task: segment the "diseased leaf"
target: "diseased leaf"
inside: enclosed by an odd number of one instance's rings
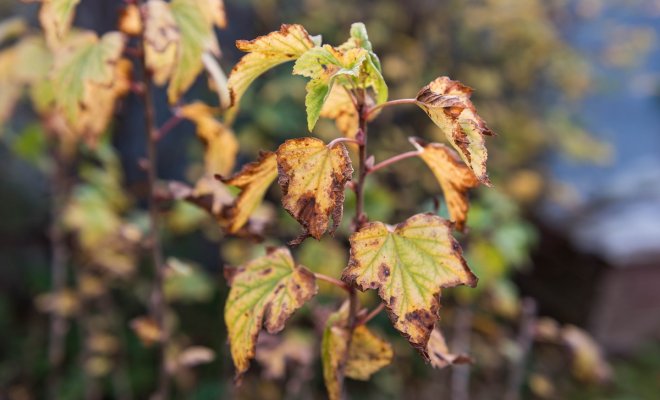
[[[250,360],[254,357],[257,336],[263,325],[269,333],[276,333],[283,329],[286,320],[308,300],[316,294],[317,288],[314,275],[304,267],[295,265],[293,258],[287,248],[278,248],[272,250],[266,255],[235,269],[226,269],[225,274],[231,287],[225,307],[225,318],[232,357],[236,368],[236,377],[238,381],[248,368]]]
[[[431,333],[427,346],[427,350],[431,365],[436,368],[441,369],[453,364],[467,364],[471,362],[471,360],[468,356],[461,354],[452,354],[449,350],[443,335],[439,328],[436,327]]]
[[[342,307],[328,318],[321,343],[321,351],[324,379],[330,400],[341,399],[343,376],[358,380],[368,380],[373,374],[391,363],[393,355],[392,347],[389,343],[376,335],[364,325],[356,326],[350,340],[350,348],[346,351],[349,342],[348,315],[348,303],[344,303]]]
[[[259,76],[270,69],[285,62],[295,60],[302,54],[315,45],[312,38],[301,25],[289,25],[283,24],[279,30],[249,41],[239,40],[235,43],[238,49],[247,53],[232,70],[229,77],[228,84],[233,106],[237,106],[242,96],[253,81]]]
[[[225,213],[229,221],[228,232],[234,233],[241,229],[248,220],[249,217],[261,203],[270,184],[274,181],[278,174],[276,153],[271,152],[265,152],[260,155],[258,160],[246,165],[235,175],[227,179],[221,178],[222,182],[228,185],[240,187],[241,193],[231,206]]]
[[[167,82],[175,68],[177,62],[181,43],[181,36],[176,21],[168,3],[162,0],[150,0],[145,3],[144,8],[145,19],[144,24],[144,46],[146,67],[151,71],[153,82],[158,85],[163,85]]]
[[[305,101],[307,112],[308,129],[312,131],[320,115],[321,110],[336,80],[343,84],[349,85],[352,80],[358,77],[362,65],[368,57],[368,52],[361,48],[354,48],[343,51],[328,45],[321,47],[314,47],[300,56],[294,65],[293,73],[311,78],[306,87],[307,93]]]
[[[463,160],[472,170],[478,179],[486,185],[490,185],[486,169],[487,152],[484,135],[490,136],[494,134],[476,112],[475,108],[470,100],[472,89],[458,82],[443,76],[436,79],[421,89],[416,98],[418,104],[429,116],[436,125],[440,127],[453,147],[457,150]]]
[[[44,30],[47,41],[51,48],[55,48],[67,35],[71,27],[75,13],[75,9],[80,0],[44,0],[39,13],[39,20]]]
[[[361,290],[377,289],[379,295],[384,301],[394,326],[398,330],[427,358],[427,342],[438,317],[440,289],[463,284],[475,287],[477,279],[469,269],[463,257],[459,244],[451,235],[451,223],[437,216],[429,214],[418,214],[393,227],[379,222],[368,223],[350,237],[351,248],[349,264],[343,274],[343,279],[348,282],[355,282]]]
[[[205,153],[204,157],[205,171],[211,176],[218,174],[222,175],[229,174],[233,170],[238,150],[238,142],[232,130],[216,119],[214,116],[217,110],[201,102],[197,101],[180,108],[180,112],[183,117],[194,121],[197,127],[197,135],[205,143]]]
[[[411,141],[420,152],[420,156],[429,167],[438,181],[442,189],[445,199],[451,220],[456,223],[456,230],[463,231],[465,224],[469,207],[468,194],[468,189],[479,186],[479,181],[469,167],[462,163],[454,151],[444,145],[436,143],[426,143],[417,138],[412,138]]]
[[[184,92],[189,89],[203,68],[202,56],[207,51],[217,55],[221,52],[219,48],[213,27],[214,18],[209,12],[209,7],[211,0],[172,0],[169,4],[170,9],[180,33],[180,42],[176,65],[171,75],[168,90],[168,99],[171,104],[176,103]]]
[[[296,139],[288,140],[277,149],[277,158],[279,177],[278,181],[283,193],[282,203],[284,207],[304,228],[304,235],[308,234],[319,240],[328,228],[331,214],[333,223],[329,230],[332,235],[341,221],[343,212],[344,192],[345,185],[351,178],[353,171],[352,165],[345,146],[340,143],[330,149],[319,139],[307,137]]]

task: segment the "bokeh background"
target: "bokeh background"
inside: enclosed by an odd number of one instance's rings
[[[372,321],[375,328],[394,343],[396,361],[367,382],[348,382],[350,398],[491,399],[657,399],[660,395],[660,174],[660,2],[656,0],[471,0],[467,1],[227,0],[228,29],[217,32],[223,52],[221,63],[226,72],[241,56],[232,43],[277,30],[281,23],[299,23],[328,43],[343,43],[352,22],[363,21],[382,64],[391,99],[413,97],[421,87],[439,75],[447,75],[474,88],[473,103],[498,136],[488,140],[489,170],[494,187],[473,192],[467,234],[461,237],[469,263],[480,279],[478,288],[444,291],[441,324],[453,351],[470,353],[475,364],[433,371],[390,326],[384,314]],[[259,346],[262,354],[240,388],[234,388],[222,312],[227,289],[222,278],[222,265],[236,265],[262,252],[265,244],[283,244],[298,233],[297,223],[277,207],[280,192],[273,187],[267,197],[271,205],[262,210],[268,242],[252,245],[249,239],[223,237],[214,222],[195,207],[179,202],[164,210],[166,256],[195,272],[167,281],[166,290],[179,346],[202,345],[214,351],[214,362],[174,371],[176,398],[308,399],[325,397],[318,354],[318,339],[325,317],[338,303],[341,294],[324,285],[313,306],[301,310],[281,337],[264,337]],[[47,355],[49,304],[51,250],[49,243],[51,188],[42,130],[28,103],[19,105],[2,128],[0,150],[0,399],[44,399],[49,368]],[[110,301],[76,304],[68,322],[59,398],[147,398],[154,385],[157,355],[140,341],[130,325],[132,319],[143,314],[150,281],[148,261],[118,259],[108,263],[127,272],[110,281],[94,282]],[[105,212],[106,203],[92,194],[101,185],[133,225],[144,225],[145,176],[137,161],[145,155],[143,107],[137,96],[130,95],[119,105],[116,118],[75,190],[77,205],[69,219],[82,212],[87,235],[102,234],[115,217]],[[239,166],[256,158],[260,149],[273,149],[288,138],[307,135],[304,105],[305,79],[291,76],[288,64],[266,74],[247,93],[234,128],[240,144]],[[395,223],[416,212],[437,210],[438,186],[421,161],[410,159],[388,169],[367,187],[366,210],[370,218]],[[369,131],[377,161],[409,148],[408,135],[442,142],[442,134],[415,106],[385,109]],[[203,150],[192,124],[183,121],[160,143],[159,178],[191,182],[200,172]],[[313,270],[337,276],[347,262],[346,225],[335,238],[308,240],[294,252],[298,260]],[[121,1],[82,0],[74,24],[102,33],[115,28]],[[36,29],[38,5],[0,0],[0,20],[20,16]],[[218,102],[202,78],[185,98]],[[333,122],[322,120],[313,134],[326,140],[337,136]],[[163,89],[156,93],[159,123],[171,116]],[[81,285],[75,258],[70,265],[70,284]],[[348,196],[346,215],[351,215],[354,199]],[[375,304],[375,298],[365,294],[364,304]]]

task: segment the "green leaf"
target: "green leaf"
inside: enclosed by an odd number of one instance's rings
[[[418,214],[395,226],[388,226],[380,222],[368,223],[350,237],[351,253],[349,264],[343,275],[343,279],[348,282],[354,282],[362,290],[377,289],[379,295],[384,301],[393,325],[427,358],[427,343],[433,327],[438,319],[440,289],[463,284],[475,287],[477,279],[469,269],[463,257],[459,243],[451,236],[451,223],[437,216],[429,214]]]
[[[255,355],[256,340],[262,326],[270,333],[276,333],[282,330],[287,319],[308,300],[316,294],[317,288],[314,275],[303,266],[296,266],[288,248],[271,249],[268,254],[235,269],[226,267],[225,274],[231,287],[225,307],[225,316],[231,352],[236,368],[236,379],[240,380],[241,376],[247,371],[250,361]]]
[[[363,48],[355,48],[344,51],[325,44],[323,47],[316,47],[309,50],[299,57],[294,66],[293,73],[311,78],[307,86],[307,95],[305,101],[307,112],[308,129],[312,131],[320,115],[321,110],[336,79],[343,85],[348,85],[352,82],[357,82],[361,67],[367,58],[368,54]]]

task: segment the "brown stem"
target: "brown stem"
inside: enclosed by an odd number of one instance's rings
[[[67,266],[69,255],[65,240],[65,234],[60,223],[60,218],[63,214],[69,192],[69,187],[66,175],[67,165],[57,153],[55,148],[53,154],[54,168],[53,175],[50,180],[52,197],[51,213],[50,240],[52,254],[51,259],[51,280],[52,292],[57,295],[65,289],[67,278]],[[48,380],[48,388],[49,398],[57,398],[58,396],[61,368],[65,352],[65,339],[68,328],[66,318],[55,311],[50,318],[48,357],[50,369]]]
[[[344,282],[338,279],[319,273],[314,273],[316,279],[324,281],[334,285],[348,292],[350,292],[350,287]]]
[[[520,330],[517,340],[517,344],[521,355],[511,362],[511,371],[509,377],[507,392],[504,398],[507,400],[518,400],[520,397],[520,389],[524,381],[526,368],[527,360],[534,338],[534,331],[535,327],[537,310],[536,303],[533,298],[526,298],[522,300],[520,320]]]
[[[397,162],[405,159],[420,156],[421,152],[417,150],[413,150],[408,152],[402,153],[385,160],[379,163],[368,169],[367,174],[370,174],[376,171],[388,166]]]
[[[340,138],[336,138],[327,144],[327,147],[330,148],[334,147],[337,144],[343,142],[359,144],[361,142],[355,139],[344,137],[338,137]]]
[[[152,96],[153,85],[150,72],[146,66],[146,60],[143,51],[140,59],[143,71],[143,81],[144,89],[143,98],[145,106],[146,134],[148,167],[147,172],[147,183],[149,191],[149,211],[150,231],[148,235],[148,241],[151,247],[151,255],[154,271],[154,281],[150,301],[151,313],[161,334],[160,347],[160,359],[158,385],[152,399],[157,400],[164,400],[168,397],[169,378],[166,365],[166,351],[168,339],[168,334],[165,324],[165,302],[163,289],[164,275],[164,267],[160,229],[160,220],[157,201],[157,191],[156,187],[157,177],[157,139],[159,135],[156,125],[155,108]],[[141,36],[140,48],[143,49],[144,35],[144,30]]]
[[[391,100],[377,105],[367,110],[366,115],[366,119],[370,119],[374,113],[380,109],[391,106],[405,104],[417,104],[417,100],[410,98]]]
[[[180,123],[183,119],[178,110],[175,110],[173,115],[159,128],[157,130],[154,139],[157,143],[158,142],[163,139],[166,134]]]
[[[368,314],[358,322],[358,325],[363,325],[367,323],[379,314],[385,307],[385,303],[381,303]]]

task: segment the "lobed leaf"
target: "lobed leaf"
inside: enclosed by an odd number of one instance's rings
[[[345,375],[353,379],[366,381],[375,373],[392,362],[393,354],[392,346],[386,341],[375,334],[364,325],[359,325],[354,329],[353,333],[347,362],[345,368]]]
[[[39,20],[44,30],[48,45],[52,48],[56,48],[65,38],[69,32],[74,18],[76,6],[81,0],[44,0],[39,12]]]
[[[459,244],[451,235],[451,223],[437,216],[429,214],[417,214],[394,227],[378,222],[368,223],[350,237],[351,250],[349,263],[343,274],[343,279],[348,282],[354,282],[362,290],[377,289],[379,295],[384,301],[394,326],[398,330],[427,358],[427,342],[438,317],[440,289],[463,284],[475,287],[477,279],[469,269],[463,257]]]
[[[236,174],[230,178],[221,178],[222,182],[228,185],[239,187],[242,190],[238,197],[232,204],[225,213],[229,222],[228,229],[229,233],[234,233],[241,229],[248,220],[249,216],[254,212],[261,203],[270,184],[274,181],[278,174],[276,153],[270,152],[266,152],[261,154],[258,160],[246,165]]]
[[[475,108],[470,100],[472,89],[458,82],[443,76],[436,79],[421,89],[416,98],[418,106],[423,109],[436,125],[440,127],[452,145],[459,153],[464,162],[470,167],[480,182],[490,185],[486,169],[487,152],[484,136],[495,135],[476,112]]]
[[[462,231],[465,225],[469,204],[467,193],[468,189],[473,188],[479,185],[479,181],[474,174],[471,169],[461,162],[456,153],[449,148],[441,144],[435,143],[425,143],[420,139],[412,137],[411,141],[420,152],[420,156],[431,170],[441,186],[445,199],[451,220],[455,223],[456,229]]]
[[[316,294],[317,288],[314,275],[303,266],[296,266],[288,249],[284,248],[271,249],[266,255],[235,269],[226,268],[225,273],[231,287],[225,307],[225,318],[232,357],[236,368],[236,379],[240,380],[241,376],[247,371],[250,361],[254,356],[257,336],[263,326],[270,333],[276,333],[283,329],[286,320],[308,300]]]
[[[205,143],[205,153],[204,158],[205,170],[208,176],[229,174],[233,170],[238,150],[238,142],[232,130],[216,119],[214,116],[216,109],[198,101],[197,101],[180,108],[180,113],[183,117],[195,122],[197,129],[197,135]]]
[[[239,40],[235,43],[238,49],[247,53],[231,71],[228,82],[232,105],[237,106],[241,98],[251,83],[259,76],[270,69],[285,62],[294,60],[311,48],[315,45],[314,40],[301,25],[295,24],[291,25],[283,24],[279,30],[249,41]]]
[[[321,140],[310,137],[288,140],[278,148],[276,152],[279,176],[278,182],[283,192],[282,202],[284,207],[304,228],[303,236],[308,234],[319,240],[328,227],[331,214],[334,222],[329,230],[332,235],[340,223],[343,213],[344,189],[346,184],[351,178],[353,171],[352,165],[345,146],[340,143],[329,149]]]

